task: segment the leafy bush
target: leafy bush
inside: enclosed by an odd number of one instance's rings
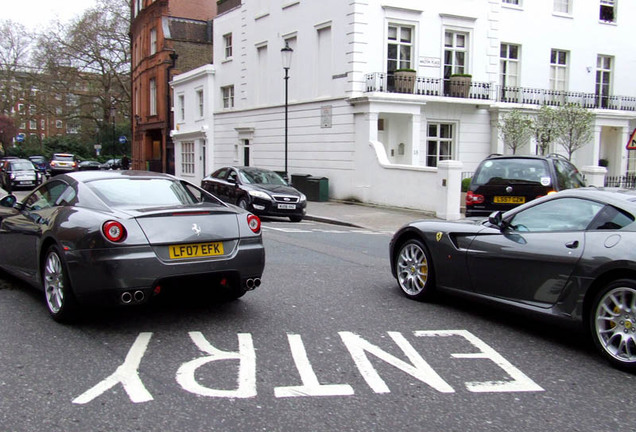
[[[471,182],[471,177],[462,179],[461,186],[461,191],[463,192],[467,192]]]

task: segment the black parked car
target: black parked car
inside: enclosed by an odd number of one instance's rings
[[[584,187],[585,183],[582,176],[574,165],[561,155],[552,154],[547,156],[519,156],[515,155],[507,156],[496,155],[488,157],[480,163],[472,178],[466,197],[466,216],[487,216],[494,211],[500,210],[505,211],[542,196],[565,189]]]
[[[100,170],[101,168],[101,163],[97,161],[91,160],[85,160],[78,163],[78,170],[80,171],[93,170]]]
[[[40,183],[41,179],[35,167],[31,161],[26,159],[7,159],[4,163],[0,172],[2,188],[7,191],[11,191],[23,187],[31,188],[34,187]]]
[[[601,354],[618,367],[636,371],[636,212],[636,191],[582,188],[562,191],[530,202],[505,213],[495,212],[484,222],[472,221],[449,222],[428,220],[412,222],[396,232],[390,244],[391,270],[405,296],[416,300],[424,300],[436,291],[465,296],[476,301],[487,301],[502,306],[584,325]]]
[[[201,187],[210,192],[225,202],[237,205],[259,215],[289,217],[291,221],[298,222],[302,220],[306,211],[306,196],[286,182],[280,175],[273,171],[265,169],[252,167],[236,167],[232,166],[219,169],[202,180]]]
[[[122,166],[121,159],[110,159],[100,165],[100,169],[105,170],[114,170],[121,169]]]

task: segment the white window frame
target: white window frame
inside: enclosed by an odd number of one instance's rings
[[[448,79],[451,74],[469,74],[470,48],[470,33],[467,31],[460,31],[449,28],[444,30],[444,44],[443,49],[444,51],[443,66],[444,79]],[[458,55],[463,53],[464,55],[463,64],[460,65],[458,61]],[[450,53],[451,57],[451,62],[447,64],[447,53]],[[461,39],[460,36],[464,38],[464,46],[459,45]],[[450,35],[452,39],[449,46],[448,36]]]
[[[599,17],[599,21],[603,23],[608,23],[615,24],[617,21],[617,0],[600,0]],[[603,19],[603,11],[606,10],[610,10],[610,8],[612,12],[612,16],[611,20],[609,19]]]
[[[205,114],[205,105],[204,90],[202,89],[197,89],[196,92],[197,108],[198,118],[203,118]]]
[[[37,120],[29,120],[29,129],[32,130],[37,130]]]
[[[599,54],[597,58],[595,84],[595,93],[599,101],[598,105],[603,108],[607,108],[609,99],[612,93],[612,86],[614,62],[614,57],[612,56]]]
[[[156,81],[153,77],[149,81],[149,116],[157,116],[157,90]]]
[[[572,14],[572,0],[553,0],[553,13],[558,14],[571,16]]]
[[[559,49],[552,49],[550,56],[550,89],[558,91],[568,91],[569,60],[570,54],[568,51]]]
[[[178,119],[181,123],[185,121],[185,97],[183,94],[179,94],[177,98],[177,102],[178,106],[177,107],[178,115]]]
[[[455,159],[456,157],[456,145],[455,138],[457,134],[457,124],[453,122],[441,121],[432,121],[427,123],[426,128],[426,166],[431,167],[437,167],[440,161]],[[441,130],[443,126],[448,126],[450,133],[450,137],[441,137]],[[440,155],[440,149],[443,147],[442,144],[448,144],[450,150],[449,154],[444,153]],[[436,131],[436,136],[430,135],[430,127],[435,127]],[[435,154],[431,154],[430,144],[435,143]]]
[[[520,84],[520,80],[519,76],[520,70],[521,45],[502,42],[500,45],[500,85],[508,87],[518,87]],[[516,48],[516,57],[513,56],[514,52],[513,48]],[[503,52],[505,47],[505,56]],[[517,69],[512,71],[511,69]]]
[[[56,120],[55,125],[57,129],[62,129],[63,127],[63,121],[61,120]]]
[[[415,27],[411,25],[404,25],[397,23],[389,23],[387,29],[387,39],[386,43],[387,49],[387,72],[392,72],[398,69],[415,69],[414,60],[414,51]],[[394,58],[390,57],[391,46],[396,46]],[[404,39],[403,37],[407,31],[410,32],[410,39]]]
[[[153,55],[157,53],[157,29],[153,27],[150,31],[149,38],[150,39],[149,44],[150,55]]]
[[[232,38],[232,33],[228,33],[224,35],[223,34],[224,54],[224,60],[228,60],[232,59],[233,55]]]
[[[182,142],[181,147],[181,170],[182,174],[195,174],[195,143],[192,141],[188,141],[186,142]]]
[[[234,107],[234,85],[229,85],[231,86],[227,86],[221,87],[222,100],[223,104],[222,105],[224,109],[229,109]]]

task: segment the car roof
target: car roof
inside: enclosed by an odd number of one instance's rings
[[[124,178],[155,179],[169,179],[174,180],[177,178],[169,174],[138,170],[120,171],[115,170],[101,171],[98,170],[94,171],[76,171],[56,176],[57,177],[69,177],[79,182],[89,182],[95,180],[113,178]]]

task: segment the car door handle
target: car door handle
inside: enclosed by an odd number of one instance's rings
[[[574,240],[576,241],[569,242],[565,244],[566,247],[570,249],[574,249],[578,248],[579,244],[579,242],[578,240]]]

